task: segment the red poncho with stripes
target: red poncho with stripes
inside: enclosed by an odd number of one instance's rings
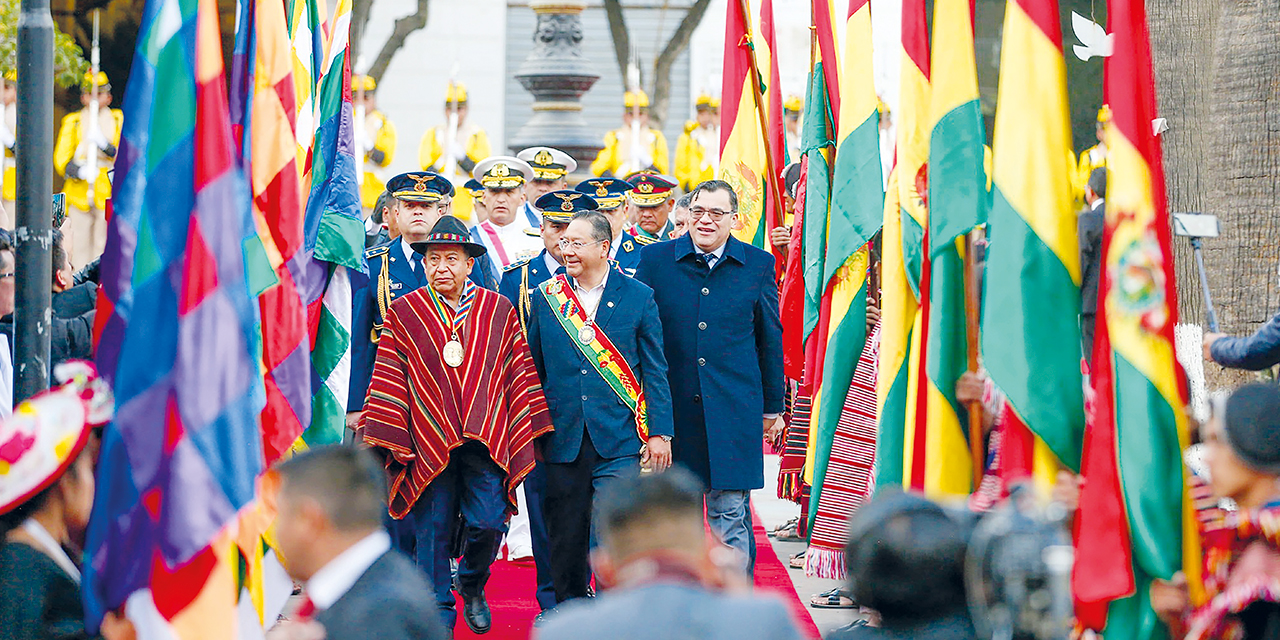
[[[552,431],[550,416],[533,361],[512,304],[500,294],[477,288],[472,308],[458,334],[465,350],[463,364],[456,368],[445,365],[441,352],[449,339],[454,310],[445,308],[449,318],[441,318],[424,287],[401,298],[390,305],[379,343],[363,419],[365,444],[388,450],[389,510],[395,519],[406,516],[429,483],[447,467],[451,450],[472,439],[485,444],[493,461],[506,473],[506,499],[511,513],[516,511],[515,489],[535,466],[533,439]]]

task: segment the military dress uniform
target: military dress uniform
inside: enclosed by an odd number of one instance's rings
[[[1079,158],[1074,187],[1077,210],[1084,205],[1083,192],[1090,176],[1096,168],[1107,168],[1109,152],[1104,141],[1099,143],[1083,151]],[[1104,104],[1100,109],[1097,116],[1097,129],[1102,132],[1111,123],[1112,113],[1108,105]]]
[[[16,157],[15,153],[16,137],[16,116],[17,106],[16,101],[3,103],[3,117],[0,121],[0,144],[3,148],[0,157],[0,168],[3,184],[0,194],[0,227],[13,230],[16,213]],[[16,72],[11,70],[4,74],[5,95],[0,97],[0,101],[6,100],[9,91],[16,91]]]
[[[517,211],[512,221],[505,225],[498,225],[492,217],[471,227],[472,240],[486,247],[493,282],[499,281],[503,270],[514,263],[537,255],[544,248],[537,234],[538,224],[532,224]],[[509,156],[494,156],[481,161],[475,168],[476,179],[486,189],[521,189],[533,174],[528,164],[517,158]],[[473,271],[482,268],[478,260]]]
[[[119,109],[99,108],[96,128],[90,122],[90,107],[86,107],[63,118],[53,156],[56,171],[66,178],[64,189],[67,198],[69,223],[66,229],[69,240],[69,253],[73,266],[80,267],[86,265],[102,253],[105,246],[106,232],[105,212],[107,199],[111,198],[111,185],[108,173],[113,165],[123,125],[123,115]],[[104,73],[98,72],[97,81],[100,91],[110,92],[111,87]],[[81,87],[82,95],[89,95],[94,79],[90,72]],[[96,160],[97,170],[93,176],[85,175],[92,160]],[[91,197],[89,179],[93,181]]]
[[[362,131],[366,143],[363,148],[365,152],[365,164],[361,187],[361,203],[364,208],[371,209],[375,206],[377,199],[385,189],[385,181],[381,174],[386,167],[390,166],[393,159],[397,140],[396,129],[383,112],[376,110],[366,111]],[[352,79],[352,93],[362,92],[371,96],[376,91],[376,83],[371,76],[357,76]]]
[[[574,190],[590,195],[596,202],[599,211],[609,217],[619,215],[628,194],[633,188],[632,183],[616,178],[603,177],[584,180],[576,186]],[[624,230],[610,242],[610,258],[623,273],[629,276],[633,275],[638,264],[640,248],[652,242],[642,241]]]
[[[669,157],[668,143],[661,131],[650,127],[643,127],[640,131],[640,145],[642,149],[638,155],[642,166],[637,166],[632,157],[632,129],[626,126],[622,126],[605,134],[603,147],[590,167],[591,173],[597,176],[625,176],[648,168],[663,174],[669,171]],[[624,109],[629,112],[634,109],[647,111],[649,104],[648,96],[641,92],[627,92],[624,96]]]
[[[445,176],[455,184],[461,184],[470,178],[476,164],[491,155],[492,151],[487,134],[482,128],[470,122],[459,120],[455,141],[462,146],[464,157],[456,160],[454,175]],[[447,125],[438,125],[425,132],[419,145],[419,163],[423,171],[431,171],[443,174],[448,163]],[[453,199],[452,214],[470,224],[476,223],[472,212],[473,204],[469,192],[459,191]],[[450,83],[446,90],[445,106],[454,105],[464,109],[467,105],[468,96],[466,87],[459,83]]]
[[[720,143],[720,127],[714,124],[704,127],[696,121],[688,121],[685,126],[683,133],[677,140],[676,146],[674,175],[678,183],[684,190],[689,191],[702,182],[713,179],[718,174]],[[699,113],[718,111],[719,101],[705,94],[697,99],[695,106]]]
[[[525,149],[516,154],[517,158],[526,162],[533,171],[531,183],[553,183],[565,181],[568,174],[577,170],[577,162],[565,152],[550,147],[540,146]],[[520,213],[535,227],[539,227],[541,223],[541,214],[532,200],[528,200],[520,207]]]
[[[665,208],[667,217],[656,233],[651,233],[640,226],[639,220],[626,231],[644,245],[669,239],[675,223],[670,217],[670,208],[666,206],[674,194],[677,183],[674,178],[652,174],[641,174],[628,179],[634,188],[628,193],[628,198],[639,209],[658,210],[655,215]]]

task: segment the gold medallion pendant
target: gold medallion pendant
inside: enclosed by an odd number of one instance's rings
[[[596,337],[596,331],[593,325],[588,324],[579,329],[578,335],[579,341],[584,345],[588,345],[595,341]]]
[[[464,357],[464,350],[462,344],[455,336],[444,345],[442,353],[444,362],[450,367],[458,367],[463,363]]]

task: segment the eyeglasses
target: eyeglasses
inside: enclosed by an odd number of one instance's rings
[[[0,273],[0,279],[3,279],[15,277],[16,273],[14,272],[8,272],[6,273]]]
[[[576,252],[581,250],[588,246],[599,244],[604,241],[599,241],[585,242],[576,240],[572,241],[562,239],[558,241],[558,245],[562,251],[571,248]]]
[[[689,209],[691,216],[691,221],[695,221],[699,220],[705,215],[709,215],[713,221],[719,221],[728,215],[736,214],[736,211],[730,210],[721,210],[694,206]]]

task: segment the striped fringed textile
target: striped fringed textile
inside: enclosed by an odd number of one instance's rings
[[[812,408],[812,397],[802,388],[797,394],[791,417],[786,428],[785,444],[780,462],[778,485],[778,498],[799,502],[801,498],[804,468],[806,459]]]
[[[806,560],[805,573],[811,576],[841,580],[846,578],[844,552],[849,518],[870,498],[873,488],[873,472],[876,444],[876,389],[880,328],[877,324],[868,338],[857,363],[835,432],[826,475],[823,484]]]

